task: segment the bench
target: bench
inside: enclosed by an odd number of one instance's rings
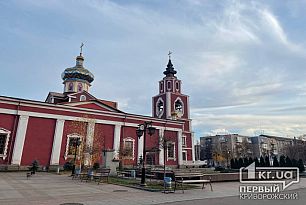
[[[105,168],[101,169],[97,170],[97,171],[93,176],[93,180],[96,182],[98,182],[98,184],[105,179],[106,179],[107,184],[109,181],[110,169],[106,169]]]
[[[175,192],[177,186],[180,185],[181,185],[183,194],[184,192],[184,188],[183,184],[189,184],[202,183],[202,189],[206,188],[205,187],[205,184],[209,184],[212,192],[213,190],[211,183],[211,180],[209,179],[203,179],[204,176],[203,173],[191,172],[174,172],[174,179],[175,183],[174,192]]]
[[[130,169],[125,169],[127,170],[117,171],[117,175],[118,177],[121,176],[123,178],[127,177],[128,178],[136,178],[137,174],[137,170],[132,169],[128,170]]]
[[[98,169],[95,174],[92,170],[90,170],[86,173],[81,173],[80,176],[81,181],[86,180],[86,182],[93,180],[93,181],[98,182],[98,184],[105,179],[106,179],[107,183],[109,180],[110,169],[106,169],[104,168],[102,169]]]

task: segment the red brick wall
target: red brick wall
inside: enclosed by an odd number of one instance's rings
[[[69,158],[66,160],[64,158],[66,150],[67,140],[67,135],[72,134],[78,134],[82,136],[83,136],[83,140],[87,139],[86,138],[87,132],[87,123],[81,124],[79,124],[73,121],[65,121],[63,134],[62,141],[60,159],[60,163],[61,165],[65,164],[66,161],[68,161],[73,160]],[[77,125],[82,125],[78,127]]]
[[[188,119],[188,107],[187,96],[182,95],[178,94],[175,94],[171,93],[171,112],[175,111],[174,110],[174,103],[178,96],[183,102],[184,108],[184,113],[182,117],[183,118]]]
[[[164,102],[164,112],[162,116],[160,117],[163,119],[167,118],[166,117],[166,94],[161,94],[163,95],[153,97],[153,106],[152,104],[153,108],[153,117],[156,117],[157,118],[156,113],[157,109],[156,111],[156,104],[157,100],[161,97]]]
[[[11,159],[11,157],[13,149],[15,139],[17,124],[18,126],[18,116],[5,114],[0,114],[0,128],[2,128],[11,132],[10,135],[8,147],[7,154],[8,157],[4,160],[1,157],[0,160],[0,164],[7,164]],[[15,128],[14,127],[14,123],[16,123]]]
[[[167,162],[167,156],[166,157],[166,163],[164,164],[169,165],[177,165],[178,163],[178,145],[177,136],[177,132],[172,131],[168,131],[166,129],[164,135],[166,139],[171,141],[174,142],[175,142],[175,150],[176,160],[168,160]],[[167,154],[167,152],[166,150],[166,156]]]
[[[108,149],[113,149],[114,129],[115,126],[111,125],[97,124],[95,126],[95,135],[93,143],[94,143],[94,148],[98,148],[99,146],[99,150]],[[101,154],[97,160],[95,160],[101,164],[102,162],[102,151]]]
[[[21,162],[21,165],[30,165],[33,160],[38,160],[40,165],[49,165],[52,149],[56,120],[42,118],[30,117],[28,123],[26,134]]]
[[[123,165],[135,165],[137,164],[137,160],[139,156],[138,155],[138,137],[136,135],[136,129],[137,128],[133,127],[122,126],[121,131],[120,145],[120,149],[124,148],[123,147],[123,139],[128,137],[133,139],[135,140],[134,151],[134,160],[130,159],[125,159],[121,161],[123,161]]]

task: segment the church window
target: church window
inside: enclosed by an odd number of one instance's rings
[[[164,103],[162,99],[160,98],[159,98],[156,104],[156,114],[159,118],[160,117],[163,115],[164,109]]]
[[[187,151],[183,151],[182,154],[182,159],[183,161],[187,161]]]
[[[178,92],[180,88],[179,87],[179,82],[177,80],[176,85],[176,89]]]
[[[10,134],[10,131],[8,131],[4,129],[0,128],[0,158],[1,156],[4,160],[7,156],[7,151]]]
[[[164,90],[164,86],[163,82],[160,82],[160,92],[163,92]]]
[[[83,86],[82,83],[78,83],[78,92],[81,92],[83,90]]]
[[[86,101],[86,96],[85,95],[81,95],[80,97],[80,101]]]
[[[182,139],[182,146],[186,146],[186,136],[183,136]]]
[[[133,159],[133,160],[135,159],[134,155],[135,141],[133,138],[128,137],[123,140],[124,141],[123,146],[123,148],[121,152],[122,157],[126,158],[127,159]]]
[[[179,99],[178,98],[175,102],[175,111],[178,112],[183,113],[183,104],[181,100]]]
[[[174,142],[171,142],[167,143],[167,160],[172,159],[170,160],[175,160],[175,144]]]
[[[73,91],[73,84],[74,83],[70,82],[68,87],[68,91]]]
[[[169,81],[167,81],[167,90],[171,90],[171,82]]]
[[[65,160],[68,158],[73,158],[75,154],[75,150],[79,159],[81,152],[80,154],[81,150],[81,145],[77,146],[75,145],[75,141],[79,139],[82,143],[82,137],[80,135],[76,134],[72,134],[67,136],[67,140],[65,156],[64,155]]]

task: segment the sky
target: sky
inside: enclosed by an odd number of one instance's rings
[[[262,134],[290,137],[306,134],[306,1],[302,0],[258,0],[254,1],[222,0],[138,0],[116,0],[112,1],[104,0],[64,0],[27,0],[13,1],[0,0],[0,53],[1,57],[0,64],[1,75],[0,88],[0,95],[44,101],[49,91],[63,92],[61,74],[65,68],[75,66],[75,58],[79,53],[80,44],[84,41],[83,53],[85,60],[85,65],[95,76],[90,92],[98,98],[117,101],[121,110],[136,114],[151,115],[151,97],[158,94],[158,81],[162,79],[168,59],[167,52],[172,51],[172,62],[177,72],[177,77],[182,80],[183,93],[190,96],[190,106],[193,129],[196,137],[217,134],[234,133],[251,136]]]

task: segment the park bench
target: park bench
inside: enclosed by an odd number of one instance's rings
[[[107,183],[108,181],[109,176],[110,172],[110,169],[102,168],[103,169],[98,169],[94,174],[94,171],[90,170],[89,170],[85,173],[81,173],[80,176],[81,181],[85,180],[86,182],[90,181],[94,180],[92,181],[98,182],[98,184],[105,179],[106,179]]]
[[[182,191],[184,194],[184,188],[183,184],[189,184],[202,183],[202,189],[206,188],[205,187],[205,184],[209,184],[212,192],[213,190],[211,183],[211,180],[209,179],[204,179],[204,177],[203,173],[195,172],[174,172],[174,179],[175,183],[174,192],[175,192],[177,186],[180,185],[181,185]]]
[[[104,168],[101,169],[98,169],[96,173],[93,175],[93,179],[96,183],[97,181],[99,185],[100,183],[100,182],[106,179],[106,180],[108,184],[110,172],[110,169]]]

